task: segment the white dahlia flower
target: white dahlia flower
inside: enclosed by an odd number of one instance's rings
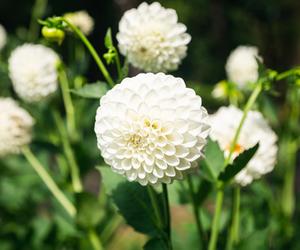
[[[226,66],[225,66],[227,74],[229,80],[237,84],[241,88],[247,87],[247,84],[256,82],[259,75],[258,70],[258,66],[256,58],[262,60],[258,53],[258,48],[253,46],[240,46],[233,50],[230,54],[227,60]]]
[[[93,31],[94,25],[94,21],[93,19],[86,11],[82,10],[80,11],[74,12],[65,14],[64,17],[71,23],[80,29],[85,35],[89,35]]]
[[[191,39],[190,35],[186,33],[186,27],[183,23],[178,23],[178,18],[175,10],[163,8],[157,1],[149,5],[144,2],[136,9],[131,9],[125,12],[119,24],[119,32],[117,36],[120,52],[127,57],[129,62],[134,66],[148,72],[164,72],[176,70],[182,59],[186,56],[187,46]]]
[[[106,163],[111,166],[114,171],[127,177],[129,181],[138,181],[141,185],[164,183],[169,183],[174,179],[181,179],[185,173],[189,172],[197,166],[196,162],[203,154],[203,148],[206,143],[209,127],[207,123],[207,112],[201,103],[201,99],[192,89],[187,88],[183,80],[169,75],[148,73],[138,75],[132,78],[127,78],[117,85],[102,98],[96,116],[95,131],[99,148]]]
[[[240,185],[245,186],[251,183],[255,179],[257,179],[273,170],[276,163],[277,152],[278,148],[276,144],[277,137],[260,112],[254,111],[250,111],[247,116],[234,151],[233,157],[235,157],[245,150],[246,150],[254,146],[259,142],[259,146],[258,150],[245,168],[236,175],[235,180]],[[242,117],[243,113],[241,110],[233,106],[222,107],[214,114],[209,116],[209,119],[211,127],[210,135],[212,139],[217,141],[222,149],[225,151],[225,155],[228,156],[230,147],[236,131]]]
[[[5,29],[0,23],[0,52],[6,44],[7,40],[7,34]]]
[[[57,71],[56,66],[59,60],[59,58],[53,50],[42,45],[24,44],[24,45],[17,47],[12,53],[9,59],[9,67],[10,77],[12,81],[15,92],[23,99],[28,102],[34,102],[39,101],[47,97],[57,90],[58,85],[57,80]]]
[[[13,99],[9,98],[5,98],[1,97],[0,100],[0,157],[7,156],[5,155],[19,153],[22,146],[26,145],[26,144],[30,143],[31,139],[31,131],[34,124],[34,120],[27,111],[20,107],[18,105]]]

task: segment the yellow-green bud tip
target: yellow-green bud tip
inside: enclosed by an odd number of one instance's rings
[[[65,37],[65,33],[64,31],[53,27],[53,28],[48,27],[44,26],[41,31],[43,36],[48,40],[52,42],[56,42],[60,45],[63,41]]]

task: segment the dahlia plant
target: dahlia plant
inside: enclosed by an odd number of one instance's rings
[[[19,98],[18,102],[10,97],[0,97],[0,157],[5,159],[14,154],[22,154],[46,186],[72,223],[78,225],[81,235],[88,237],[87,249],[104,250],[118,226],[123,220],[137,231],[146,235],[147,240],[144,246],[146,250],[175,249],[170,200],[170,192],[182,192],[185,200],[191,204],[198,238],[197,249],[235,249],[241,242],[240,230],[241,198],[245,190],[274,170],[282,146],[289,145],[286,151],[296,157],[299,141],[295,140],[294,134],[299,135],[298,126],[300,114],[294,103],[300,99],[298,79],[300,72],[297,67],[281,73],[265,67],[256,47],[252,46],[240,46],[230,53],[225,68],[228,79],[218,83],[212,92],[212,96],[223,101],[223,105],[215,112],[211,112],[202,95],[191,88],[188,79],[166,73],[177,69],[187,55],[187,47],[191,40],[185,25],[179,22],[176,10],[164,8],[160,3],[155,2],[151,4],[145,3],[125,12],[119,23],[119,29],[114,38],[112,29],[108,29],[104,43],[107,52],[101,56],[86,36],[93,32],[94,22],[87,12],[81,11],[39,20],[44,41],[43,45],[35,43],[25,43],[13,49],[8,59],[8,72],[15,98]],[[63,47],[66,36],[81,42],[95,62],[104,80],[94,83],[87,83],[81,73],[70,74],[68,62],[48,45],[55,42]],[[289,112],[289,125],[282,128],[291,136],[284,140],[277,133],[281,125],[272,127],[268,117],[262,107],[261,98],[275,90],[276,82],[286,80],[290,83],[286,105]],[[100,198],[92,197],[86,193],[86,173],[85,164],[92,164],[101,173]],[[282,212],[291,219],[294,210],[294,194],[287,188],[291,185],[289,177],[294,174],[292,161],[285,182],[283,192],[289,200],[282,204]],[[224,198],[228,189],[234,191],[226,198],[232,203],[227,231],[221,245],[219,235],[225,230],[221,228]],[[69,184],[64,186],[55,179],[53,169],[45,167],[52,162],[59,166]],[[42,140],[50,154],[48,161],[43,161],[41,155],[35,153]],[[5,45],[6,37],[4,29],[0,25],[0,49]],[[207,209],[204,204],[209,195],[217,200]],[[49,123],[35,117],[38,112],[45,112]],[[87,142],[93,126],[93,145]],[[135,68],[136,74],[130,74],[128,68]],[[85,116],[90,117],[87,124],[82,121]],[[203,211],[209,211],[205,223]],[[92,106],[90,100],[96,100]]]

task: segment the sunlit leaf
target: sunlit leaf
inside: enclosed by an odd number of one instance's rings
[[[81,97],[88,98],[93,98],[98,99],[102,97],[108,90],[108,88],[105,82],[102,82],[98,81],[98,82],[91,84],[87,84],[82,87],[83,88],[77,89],[71,89],[70,91],[74,94]]]

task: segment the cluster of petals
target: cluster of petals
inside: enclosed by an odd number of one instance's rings
[[[227,74],[229,80],[237,84],[241,88],[247,88],[247,85],[256,82],[259,76],[257,59],[262,61],[262,59],[258,53],[258,48],[253,46],[239,46],[231,52],[228,58],[225,66]]]
[[[237,156],[244,151],[254,146],[259,142],[259,147],[253,158],[249,162],[245,168],[236,175],[235,180],[239,185],[244,186],[248,185],[254,180],[270,172],[274,169],[276,162],[278,148],[276,144],[277,140],[277,136],[270,127],[260,112],[256,111],[250,111],[248,114],[235,147],[233,158]],[[241,110],[233,106],[222,107],[214,114],[209,116],[209,120],[211,127],[210,136],[213,140],[217,141],[222,149],[225,153],[225,155],[229,155],[229,150],[233,139],[242,117],[243,113]]]
[[[187,46],[191,39],[190,35],[186,33],[187,27],[183,24],[178,22],[178,18],[175,10],[162,7],[158,2],[155,2],[150,5],[144,2],[138,6],[138,8],[131,9],[125,12],[119,24],[119,32],[117,36],[120,52],[127,57],[129,62],[134,66],[147,72],[166,72],[176,70],[184,57],[186,56]]]
[[[86,35],[87,35],[91,34],[94,28],[94,21],[93,19],[86,11],[82,10],[80,11],[78,11],[70,13],[65,14],[64,17],[70,22],[77,27]]]
[[[203,155],[203,151],[209,131],[209,127],[207,123],[208,113],[202,105],[201,98],[195,94],[194,90],[187,88],[183,79],[163,74],[143,73],[131,78],[126,78],[101,98],[100,105],[97,111],[95,126],[98,147],[106,163],[111,166],[112,170],[127,177],[129,181],[138,181],[141,185],[164,183],[170,183],[174,179],[181,179],[185,173],[195,170],[197,160]]]
[[[0,100],[0,157],[6,156],[6,155],[19,153],[22,147],[30,143],[32,136],[31,132],[34,124],[34,120],[27,111],[20,107],[13,99],[9,98],[5,98],[1,97]]]
[[[0,23],[0,51],[3,49],[7,42],[7,34],[5,29]]]
[[[42,45],[30,44],[26,43],[16,48],[11,54],[9,61],[9,72],[13,87],[18,96],[27,102],[36,102],[44,99],[56,91],[58,86],[57,63],[59,62],[59,58],[55,52],[51,49]]]

